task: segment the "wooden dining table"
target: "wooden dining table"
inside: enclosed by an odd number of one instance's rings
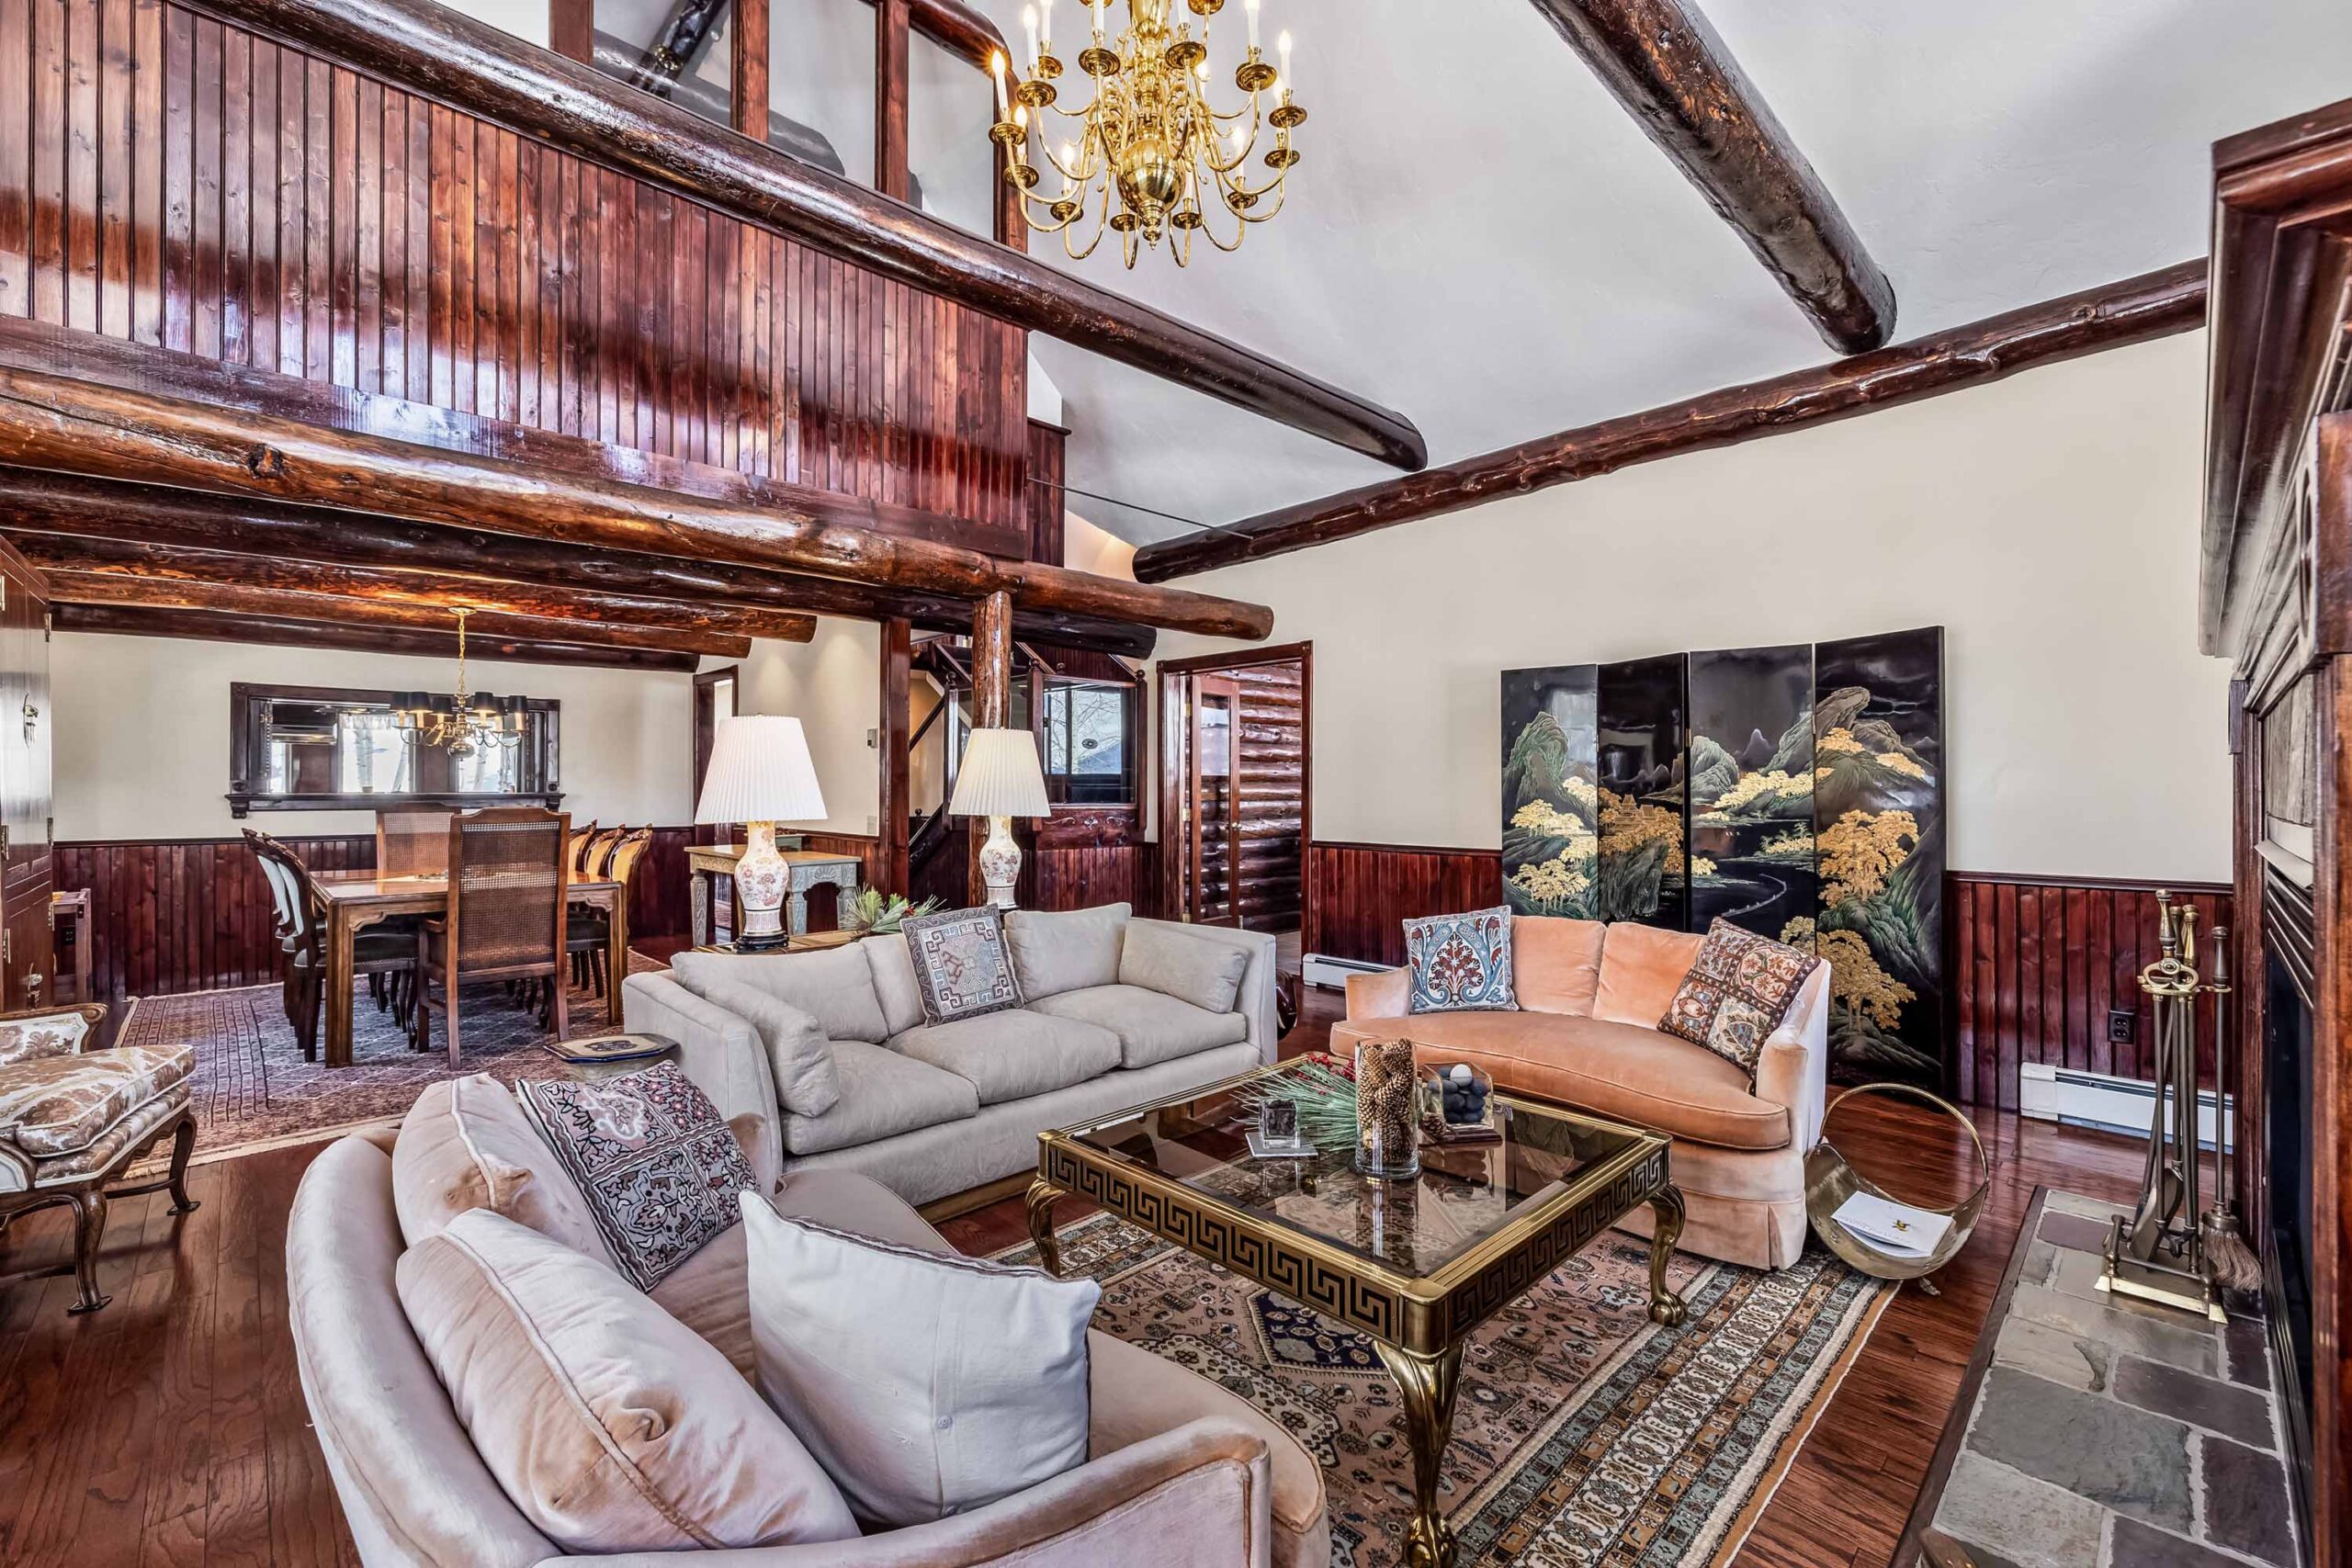
[[[309,871],[308,889],[324,932],[326,958],[324,1062],[330,1068],[350,1065],[354,1022],[354,943],[359,932],[397,916],[439,917],[447,913],[448,880],[446,873],[384,874],[369,869]],[[566,886],[566,901],[606,911],[609,916],[607,1012],[609,1022],[618,1025],[621,984],[628,972],[628,902],[623,884],[609,880],[573,880]]]

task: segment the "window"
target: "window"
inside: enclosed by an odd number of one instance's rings
[[[876,165],[876,12],[865,0],[770,0],[770,144],[802,160],[865,186],[874,185]]]
[[[721,0],[594,0],[594,64],[605,74],[664,97],[707,119],[731,125],[731,3]]]
[[[1044,721],[1045,761],[1049,798],[1057,804],[1126,805],[1136,800],[1135,687],[1058,682],[1046,689]]]
[[[993,86],[988,75],[966,58],[936,43],[917,28],[910,31],[908,96],[909,198],[922,209],[972,233],[993,239],[999,148],[988,135],[995,119]]]

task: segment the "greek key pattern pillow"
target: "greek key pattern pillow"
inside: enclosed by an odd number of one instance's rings
[[[926,1023],[936,1025],[1023,1006],[1024,999],[1012,963],[1001,908],[983,907],[904,919],[901,928],[914,968]]]
[[[1404,921],[1406,947],[1412,977],[1410,1009],[1412,1013],[1462,1010],[1519,1010],[1513,989],[1510,912],[1506,906],[1467,913],[1427,918]]]
[[[1713,921],[1697,956],[1659,1023],[1659,1029],[1699,1044],[1739,1066],[1752,1080],[1767,1040],[1783,1022],[1798,993],[1818,961],[1815,956],[1718,919]]]
[[[757,1187],[756,1177],[729,1128],[705,1093],[673,1064],[663,1063],[647,1070],[594,1082],[528,1081],[516,1086],[527,1114],[588,1201],[595,1223],[624,1274],[641,1291],[650,1291],[708,1242],[741,1221],[736,1193]]]

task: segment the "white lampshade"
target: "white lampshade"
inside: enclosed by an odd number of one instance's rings
[[[971,732],[962,760],[949,812],[952,816],[1036,818],[1050,815],[1051,810],[1035,738],[1026,730],[978,728]]]
[[[796,716],[743,716],[719,719],[695,821],[703,824],[767,821],[822,821],[828,815],[801,723]]]

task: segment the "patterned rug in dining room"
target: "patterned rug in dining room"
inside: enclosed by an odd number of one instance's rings
[[[1894,1292],[1814,1247],[1792,1268],[1770,1273],[1679,1256],[1669,1277],[1690,1309],[1684,1327],[1662,1330],[1647,1321],[1647,1244],[1613,1231],[1477,1328],[1466,1348],[1443,1484],[1462,1568],[1658,1568],[1729,1562]],[[1095,1325],[1222,1383],[1283,1425],[1323,1464],[1337,1565],[1383,1568],[1400,1563],[1412,1493],[1401,1403],[1369,1339],[1107,1214],[1096,1213],[1057,1231],[1065,1273],[1085,1272],[1103,1286]],[[1026,1244],[1000,1255],[1007,1262],[1035,1262]]]
[[[119,1043],[194,1044],[198,1055],[193,1094],[198,1127],[196,1158],[201,1161],[324,1136],[403,1115],[425,1084],[484,1071],[509,1084],[520,1078],[560,1076],[561,1065],[539,1047],[553,1036],[539,1025],[537,1010],[510,1006],[500,984],[462,987],[461,1065],[452,1070],[437,1011],[430,1051],[414,1053],[390,1012],[379,1010],[363,984],[355,992],[353,1062],[339,1069],[302,1059],[277,984],[140,998],[121,1032]],[[610,1033],[604,999],[575,987],[568,1001],[573,1036]],[[631,973],[657,971],[665,966],[633,952]]]

